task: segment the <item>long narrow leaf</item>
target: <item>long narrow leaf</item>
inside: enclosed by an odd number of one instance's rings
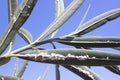
[[[69,36],[72,35],[82,35],[91,31],[97,28],[106,23],[119,17],[120,17],[120,8],[116,9],[115,9],[104,13],[100,15],[95,17],[96,18],[93,18],[87,22],[80,26],[82,27],[77,31],[74,32],[69,35]]]
[[[19,57],[25,59],[32,60],[30,61],[43,62],[57,64],[70,64],[79,65],[94,66],[98,66],[113,65],[120,65],[120,55],[118,54],[117,54],[106,52],[92,50],[78,49],[54,49],[52,50],[40,50],[28,52],[17,54],[19,55],[14,55],[17,57]]]
[[[19,8],[18,7],[14,15],[12,20],[10,22],[7,29],[6,30],[2,37],[0,41],[0,54],[2,54],[2,53],[7,47],[15,35],[19,29],[25,22],[30,15],[32,10],[34,7],[37,1],[38,0],[24,0]]]
[[[77,29],[75,30],[78,31],[81,27],[81,26],[85,20],[89,11],[91,7],[91,5],[89,4],[87,9],[79,25]]]
[[[85,0],[73,0],[73,1],[63,12],[54,22],[53,20],[53,24],[52,22],[48,27],[36,41],[36,42],[40,41],[48,36],[60,27],[71,17],[80,6],[83,2]]]
[[[54,41],[64,44],[71,45],[77,47],[112,47],[110,48],[115,47],[120,47],[120,38],[118,37],[102,37],[98,36],[100,37],[96,36],[85,36],[83,37],[70,37],[57,39]]]
[[[17,4],[17,0],[8,0],[8,7],[9,17],[9,21],[11,21],[15,12],[16,8],[17,10],[18,5]]]
[[[33,38],[32,37],[31,33],[25,29],[24,28],[20,28],[18,32],[18,33],[28,44],[32,43]]]
[[[27,65],[28,65],[28,61],[26,60],[25,60],[22,66],[18,72],[16,73],[16,77],[17,77],[21,78],[25,70]]]
[[[85,80],[102,80],[98,75],[87,67],[86,66],[82,66],[70,65],[63,65],[64,67],[76,74],[81,77]]]
[[[56,20],[58,16],[59,18],[59,14],[60,16],[61,14],[64,10],[64,4],[63,0],[55,0],[55,20]],[[59,30],[57,30],[53,32],[51,36],[52,39],[58,31]]]

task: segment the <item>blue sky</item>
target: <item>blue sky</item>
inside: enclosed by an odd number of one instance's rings
[[[63,36],[72,32],[76,29],[80,22],[89,4],[91,5],[90,11],[89,12],[85,20],[86,21],[100,14],[105,12],[116,8],[120,8],[120,0],[85,0],[85,2],[83,4],[73,16],[61,27],[55,37]],[[30,31],[33,36],[33,40],[35,40],[49,25],[54,19],[54,0],[38,0],[38,2],[34,9],[34,10],[31,15],[27,21],[23,26],[25,28]],[[120,36],[119,31],[120,33],[120,27],[119,29],[120,22],[120,18],[114,19],[116,20],[111,21],[97,29],[85,35],[94,36]],[[45,70],[47,66],[47,64],[42,63],[30,62],[28,67],[23,77],[26,80],[36,80],[38,76],[41,76]],[[0,37],[2,34],[5,30],[8,24],[8,19],[7,4],[7,0],[3,0],[0,4],[0,11],[1,9],[0,16],[0,25],[1,23],[0,32]],[[114,74],[102,67],[92,67],[93,70],[101,76],[103,80],[119,80],[120,78],[118,75]],[[14,64],[15,62],[15,58],[12,58],[11,62],[8,63],[8,64],[1,66],[0,67],[0,74],[11,75],[12,75],[13,71]],[[80,80],[78,76],[75,75],[66,69],[62,67],[60,67],[61,75],[61,80]],[[17,49],[23,46],[27,45],[17,34],[17,38],[14,47],[13,45],[13,50]],[[51,65],[50,71],[48,75],[47,80],[55,80],[55,74],[54,65]],[[99,49],[102,50],[107,51],[111,51],[116,53],[120,53],[120,52],[112,49],[106,48],[108,49]],[[67,48],[68,46],[57,44],[57,48]],[[64,0],[65,4],[65,8],[72,0]],[[52,48],[52,46],[48,44],[41,47],[48,48]],[[19,66],[22,64],[23,60],[20,60],[19,62]],[[18,1],[20,2],[22,0]]]

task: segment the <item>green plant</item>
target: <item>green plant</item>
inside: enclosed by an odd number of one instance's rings
[[[116,37],[111,37],[85,36],[81,36],[101,26],[109,21],[113,20],[119,17],[120,15],[120,8],[109,11],[98,16],[94,18],[83,24],[81,21],[80,27],[78,27],[75,31],[70,34],[61,37],[55,38],[54,37],[58,29],[71,17],[82,4],[85,0],[73,0],[69,6],[68,4],[68,7],[64,9],[64,4],[63,0],[55,0],[56,5],[55,6],[55,18],[54,20],[42,34],[34,41],[32,40],[32,36],[30,32],[22,27],[22,26],[30,15],[33,9],[37,2],[37,0],[23,0],[23,1],[19,7],[16,0],[8,0],[8,4],[9,4],[8,8],[9,14],[9,23],[8,27],[5,32],[2,36],[0,40],[0,55],[1,53],[0,60],[0,65],[3,65],[9,62],[12,57],[18,57],[24,59],[25,59],[25,63],[22,66],[20,70],[16,71],[16,68],[14,71],[14,75],[12,76],[0,75],[0,78],[4,80],[16,80],[21,79],[19,80],[23,79],[21,78],[25,70],[28,63],[27,59],[28,60],[38,62],[47,63],[51,63],[56,65],[56,80],[60,80],[60,76],[59,65],[60,65],[75,73],[77,75],[86,80],[101,80],[101,77],[100,77],[88,67],[91,66],[103,66],[105,67],[114,73],[118,74],[119,75],[120,73],[118,65],[120,64],[120,55],[110,52],[108,52],[93,50],[93,48],[103,48],[107,47],[119,50],[120,44],[120,38]],[[11,50],[16,38],[16,34],[18,34],[29,44],[25,46],[16,50],[12,51]],[[67,45],[69,46],[73,46],[75,48],[67,48],[61,49],[57,48],[55,43],[54,42]],[[49,43],[52,45],[53,49],[42,48],[39,46]],[[47,69],[47,70],[43,76],[43,80],[45,79],[49,69]],[[3,54],[4,53],[6,49],[7,51],[5,54]],[[7,49],[8,45],[9,46],[8,50]],[[50,38],[47,37],[50,36]]]

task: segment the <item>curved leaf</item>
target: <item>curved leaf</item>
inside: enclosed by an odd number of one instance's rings
[[[78,29],[80,30],[78,30],[66,36],[77,35],[82,35],[87,33],[95,29],[108,22],[109,21],[113,20],[119,17],[120,17],[120,8],[116,9],[115,9],[104,13],[100,15],[95,17],[96,18],[93,18],[87,22],[80,26],[82,27]]]
[[[50,50],[40,50],[28,52],[17,54],[19,55],[12,55],[14,56],[29,60],[39,62],[51,63],[56,64],[70,64],[79,65],[94,66],[98,66],[113,65],[120,65],[120,55],[118,54],[117,54],[106,52],[92,50],[78,49],[52,49]]]
[[[18,33],[28,44],[32,43],[33,38],[32,37],[31,33],[25,29],[24,28],[20,28],[18,31]]]
[[[98,75],[87,67],[86,66],[82,66],[72,65],[63,65],[63,67],[64,67],[71,71],[77,75],[81,77],[85,80],[102,80]]]
[[[30,15],[32,11],[32,10],[34,7],[37,1],[38,0],[23,0],[23,1],[20,7],[18,7],[13,17],[13,18],[10,22],[7,29],[6,30],[2,37],[0,41],[0,54],[2,54],[2,53],[7,47],[8,46],[15,35],[19,29],[25,22]],[[13,37],[11,37],[12,35]]]
[[[84,0],[73,0],[73,1],[63,12],[54,22],[53,20],[53,24],[52,22],[48,27],[41,35],[35,42],[39,42],[40,41],[48,36],[60,27],[74,14],[76,10],[80,7]]]

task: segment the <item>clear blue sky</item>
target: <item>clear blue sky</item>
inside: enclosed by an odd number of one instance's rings
[[[89,12],[85,21],[87,21],[92,18],[100,14],[105,12],[116,8],[120,8],[120,0],[85,0],[85,1],[81,7],[79,9],[74,15],[74,16],[69,19],[60,29],[56,35],[55,37],[63,36],[64,35],[68,34],[76,29],[84,14],[89,4],[91,4],[91,7]],[[29,30],[33,36],[34,40],[45,30],[54,19],[54,0],[38,0],[38,2],[33,11],[30,17],[27,21],[23,26],[25,28]],[[120,36],[119,31],[120,33],[120,18],[116,18],[118,19],[109,22],[98,29],[95,30],[85,35],[98,36]],[[41,76],[45,70],[47,65],[47,64],[42,63],[30,62],[28,67],[23,77],[26,80],[36,80],[38,76]],[[0,32],[0,37],[2,34],[5,30],[8,24],[8,19],[7,4],[7,0],[2,0],[0,3],[0,25],[1,23]],[[104,68],[102,67],[92,67],[93,70],[101,76],[103,80],[120,80],[120,76],[112,73]],[[12,75],[13,71],[14,64],[15,62],[15,58],[12,58],[11,62],[8,63],[8,64],[1,66],[0,67],[0,74],[11,75]],[[80,80],[78,76],[75,75],[66,69],[65,69],[62,67],[60,67],[61,75],[61,80]],[[27,44],[18,36],[17,37],[14,48],[12,49],[14,50],[23,46]],[[47,80],[55,80],[55,74],[54,65],[51,65],[51,68],[47,78]],[[120,53],[120,52],[112,49],[99,49],[102,50],[107,51],[111,51],[116,53]],[[64,0],[65,4],[65,6],[66,6],[73,0]],[[48,44],[41,47],[52,48],[52,46]],[[61,48],[66,47],[68,46],[61,45],[57,45],[57,48]],[[19,62],[19,66],[24,61],[20,60]],[[21,0],[19,0],[20,3]]]

